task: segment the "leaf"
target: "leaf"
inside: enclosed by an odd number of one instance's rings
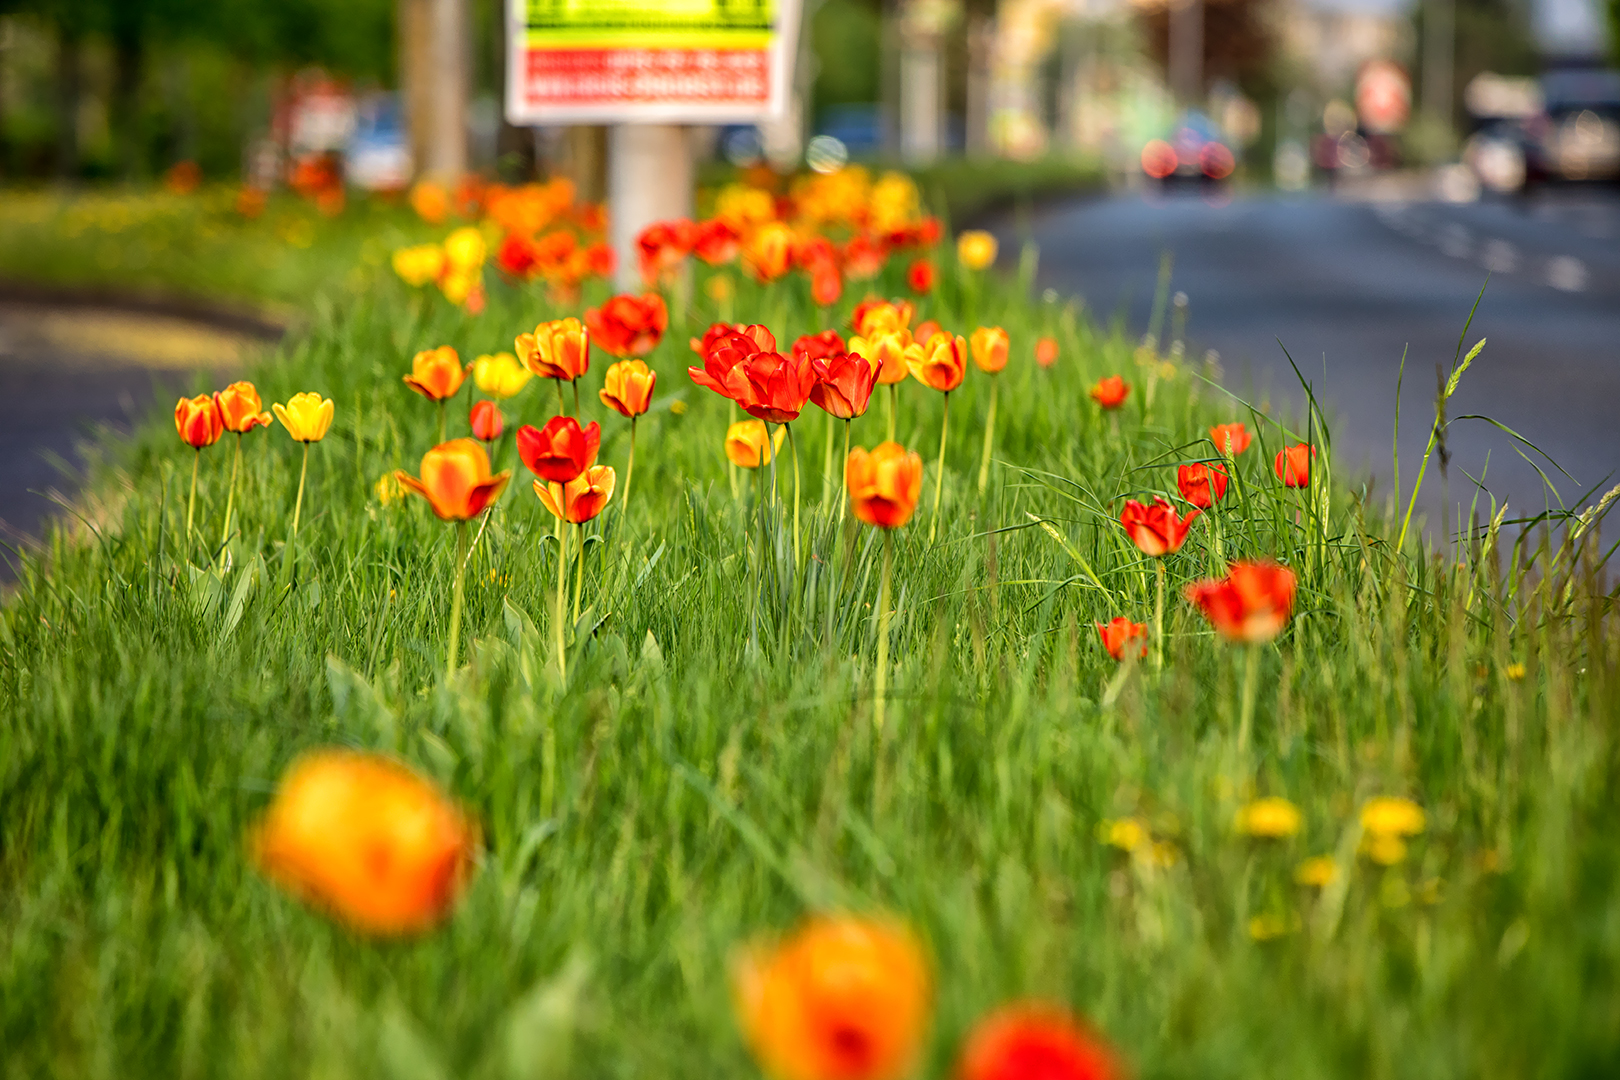
[[[556,974],[532,987],[509,1008],[502,1022],[503,1030],[499,1047],[504,1059],[504,1074],[511,1080],[546,1080],[568,1076],[574,1031],[578,1027],[581,995],[589,979],[591,965],[586,956],[576,950]]]

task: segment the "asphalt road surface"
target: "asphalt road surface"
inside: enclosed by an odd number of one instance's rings
[[[1449,413],[1493,416],[1547,453],[1576,479],[1572,483],[1530,451],[1570,504],[1588,488],[1620,483],[1620,200],[1608,193],[1574,189],[1549,193],[1532,202],[1357,201],[1320,195],[1246,197],[1219,203],[1194,195],[1133,194],[1050,206],[1035,213],[1030,224],[1041,249],[1040,285],[1081,295],[1096,318],[1122,318],[1134,335],[1146,330],[1162,252],[1173,255],[1172,290],[1188,294],[1188,353],[1217,349],[1231,390],[1302,403],[1305,396],[1281,349],[1285,346],[1328,407],[1337,462],[1374,478],[1376,502],[1389,493],[1397,377],[1403,350],[1408,350],[1401,413],[1401,476],[1409,494],[1433,417],[1437,362],[1450,367],[1466,317],[1489,273],[1489,283],[1467,339],[1489,341],[1453,396]],[[1529,516],[1556,502],[1508,436],[1480,421],[1460,421],[1451,427],[1451,501],[1469,499],[1474,488],[1459,469],[1480,478],[1489,456],[1485,487],[1510,506],[1509,517]],[[1419,504],[1436,511],[1441,503],[1437,479]]]

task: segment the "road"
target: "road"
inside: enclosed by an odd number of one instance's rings
[[[42,536],[44,519],[61,512],[54,499],[72,496],[97,438],[108,432],[126,432],[162,398],[171,401],[204,373],[210,386],[238,368],[257,343],[238,326],[209,324],[191,315],[0,296],[0,541],[11,548],[35,542]],[[10,579],[13,556],[0,548],[0,579]]]
[[[1173,255],[1172,290],[1188,294],[1188,351],[1217,350],[1231,389],[1301,404],[1303,392],[1281,349],[1286,348],[1329,408],[1336,461],[1374,476],[1378,503],[1390,489],[1395,394],[1403,349],[1408,350],[1401,413],[1401,478],[1410,490],[1433,416],[1437,363],[1450,367],[1462,327],[1488,273],[1490,281],[1467,339],[1489,341],[1451,401],[1450,415],[1491,415],[1546,452],[1576,479],[1572,483],[1544,463],[1566,503],[1591,486],[1620,482],[1620,199],[1592,191],[1551,192],[1526,206],[1501,202],[1364,201],[1315,195],[1241,197],[1218,204],[1196,195],[1128,194],[1050,206],[1033,214],[1030,226],[1041,247],[1040,285],[1081,295],[1096,317],[1123,319],[1133,335],[1146,330],[1162,251]],[[1485,487],[1512,507],[1509,517],[1539,513],[1552,498],[1507,435],[1480,421],[1461,421],[1451,428],[1451,499],[1470,498],[1473,486],[1459,470],[1481,477],[1489,453]],[[1437,510],[1441,499],[1426,492],[1423,504]]]

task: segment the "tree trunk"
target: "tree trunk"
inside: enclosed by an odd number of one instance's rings
[[[139,99],[145,59],[144,42],[137,31],[117,34],[114,44],[114,80],[112,104],[114,137],[122,178],[127,182],[136,180],[144,170],[143,141],[141,137]]]
[[[79,172],[78,117],[82,85],[82,38],[78,29],[61,22],[57,27],[58,47],[56,100],[57,122],[56,175],[65,184],[77,180]]]

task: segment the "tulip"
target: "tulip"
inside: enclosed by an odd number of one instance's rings
[[[304,448],[292,527],[292,534],[295,539],[298,532],[310,445],[324,438],[331,425],[335,410],[334,402],[315,392],[302,392],[292,396],[286,404],[277,403],[272,406],[275,416],[294,439],[302,443]]]
[[[931,261],[925,258],[921,258],[912,262],[907,272],[907,282],[912,291],[921,294],[927,294],[932,290],[935,280],[935,270]]]
[[[563,524],[573,523],[580,538],[580,563],[574,595],[574,621],[578,620],[580,587],[584,571],[583,525],[601,512],[611,497],[617,476],[611,467],[591,465],[569,481],[552,480],[548,485],[535,480],[533,487],[545,508],[558,519],[557,537],[559,545],[558,579],[554,620],[559,676],[566,681],[566,647],[564,613],[567,578],[567,542]]]
[[[481,267],[487,256],[487,246],[481,231],[477,227],[467,226],[454,231],[445,239],[444,248],[447,260],[453,268],[471,271]]]
[[[412,389],[439,405],[439,421],[438,434],[440,443],[445,440],[445,401],[456,393],[463,384],[466,372],[455,349],[449,346],[442,346],[435,349],[420,351],[412,359],[412,373],[403,377],[403,381]]]
[[[657,376],[642,360],[621,360],[610,366],[605,374],[605,387],[599,393],[600,401],[631,420],[630,443],[623,497],[621,501],[621,516],[628,513],[630,487],[633,471],[638,416],[647,413]]]
[[[470,428],[474,437],[489,444],[500,438],[504,428],[504,419],[498,406],[494,401],[480,400],[473,405],[469,418]]]
[[[801,335],[793,344],[791,354],[795,360],[802,359],[813,360],[830,358],[846,352],[846,343],[836,330],[828,329],[818,333]]]
[[[884,529],[884,559],[880,587],[878,614],[878,645],[874,702],[874,725],[881,731],[885,714],[889,637],[889,601],[892,560],[892,530],[904,525],[913,515],[920,496],[922,480],[922,464],[919,456],[892,442],[885,442],[870,452],[858,447],[847,454],[845,477],[851,508],[859,521]]]
[[[1059,357],[1059,347],[1056,339],[1049,336],[1044,336],[1037,339],[1034,349],[1034,357],[1037,364],[1043,368],[1049,368],[1055,365]]]
[[[527,424],[518,430],[516,439],[519,455],[524,464],[541,479],[551,482],[567,484],[594,464],[600,445],[600,426],[594,421],[582,428],[573,417],[555,416],[540,430]]]
[[[811,274],[811,294],[813,302],[825,308],[835,303],[841,298],[843,291],[843,280],[835,264],[828,262],[817,263]]]
[[[943,332],[941,326],[933,320],[925,320],[916,327],[912,334],[912,340],[921,345],[926,345],[932,338],[936,334]]]
[[[522,365],[512,353],[501,352],[481,355],[474,360],[472,369],[474,381],[479,391],[497,400],[505,400],[514,396],[524,388],[533,376],[532,372]]]
[[[880,240],[864,235],[856,235],[847,242],[841,254],[842,262],[848,277],[853,280],[868,280],[877,276],[882,270],[888,258],[887,246]]]
[[[653,223],[643,230],[636,238],[639,265],[644,282],[649,286],[657,284],[660,279],[673,275],[691,252],[697,240],[697,226],[687,218]]]
[[[346,750],[322,750],[301,758],[287,771],[249,843],[254,864],[274,882],[363,932],[379,935],[399,935],[425,930],[444,919],[464,889],[474,865],[477,834],[474,824],[430,782],[400,763],[380,755]]]
[[[890,301],[879,299],[869,299],[857,305],[852,316],[852,323],[858,335],[865,337],[908,330],[913,312],[913,305],[908,300]]]
[[[1238,744],[1240,753],[1246,746],[1251,725],[1260,645],[1270,641],[1285,627],[1291,615],[1296,589],[1296,577],[1290,569],[1269,561],[1231,563],[1226,579],[1198,581],[1185,589],[1186,598],[1199,608],[1218,633],[1229,641],[1248,645]]]
[[[848,458],[850,420],[865,414],[869,406],[870,396],[875,386],[877,371],[863,356],[840,352],[824,358],[817,358],[811,361],[817,380],[810,393],[811,401],[828,414],[830,424],[835,418],[845,421],[844,454]],[[832,429],[829,425],[827,445],[827,459],[823,474],[830,478],[832,471]],[[844,511],[840,501],[840,519]]]
[[[1279,450],[1274,462],[1274,471],[1286,487],[1306,487],[1309,483],[1311,461],[1316,449],[1306,442]]]
[[[806,359],[793,360],[774,352],[756,352],[731,368],[726,385],[732,391],[731,396],[746,413],[767,422],[788,425],[788,440],[793,453],[793,479],[794,501],[793,526],[795,564],[800,558],[800,470],[796,447],[790,423],[797,418],[808,401],[817,378],[812,362]]]
[[[1155,625],[1156,665],[1162,667],[1163,658],[1165,571],[1161,557],[1180,550],[1192,523],[1201,513],[1195,508],[1181,518],[1163,497],[1156,497],[1151,507],[1134,500],[1128,500],[1119,519],[1129,538],[1143,553],[1156,560],[1156,592]]]
[[[967,349],[964,339],[938,331],[925,340],[926,344],[915,342],[906,351],[906,358],[912,375],[920,382],[945,394],[933,516],[930,528],[929,543],[933,542],[937,532],[948,430],[949,393],[960,386],[965,377]]]
[[[910,373],[905,351],[914,343],[910,332],[903,327],[885,330],[886,320],[876,317],[868,317],[864,324],[874,328],[869,334],[853,337],[848,341],[848,351],[865,356],[877,371],[876,380],[878,384],[889,386],[887,432],[890,442],[895,438],[897,406],[897,384],[908,377]],[[905,317],[909,318],[909,306]]]
[[[1217,452],[1225,456],[1234,457],[1244,452],[1250,444],[1251,436],[1242,422],[1215,425],[1208,432]]]
[[[1100,380],[1091,388],[1090,395],[1105,411],[1119,410],[1128,396],[1130,388],[1119,375],[1111,375]]]
[[[1003,1007],[978,1022],[965,1042],[957,1075],[960,1080],[1119,1080],[1125,1075],[1110,1049],[1062,1007],[1041,1003],[1022,1003]]]
[[[995,262],[998,254],[998,242],[992,234],[981,230],[966,230],[958,236],[957,253],[959,262],[968,269],[976,271],[986,269]]]
[[[760,282],[769,283],[783,277],[790,268],[795,238],[792,228],[781,222],[768,222],[756,230],[745,246],[744,259],[750,272]]]
[[[239,381],[214,394],[214,402],[218,408],[224,430],[235,433],[237,438],[234,450],[226,513],[221,546],[228,542],[234,505],[234,496],[239,470],[242,436],[257,426],[269,426],[272,422],[272,415],[262,409],[261,397],[251,382]]]
[[[723,265],[734,260],[740,251],[741,237],[736,228],[726,221],[716,218],[697,224],[693,252],[707,264],[713,266]]]
[[[994,376],[1006,367],[1010,346],[1007,332],[1001,327],[978,327],[970,337],[970,351],[975,362],[981,371]],[[995,428],[999,379],[991,378],[991,391],[977,488],[982,497],[988,483]]]
[[[724,442],[724,450],[727,458],[735,466],[748,469],[756,469],[770,462],[774,452],[778,451],[786,436],[785,428],[779,426],[773,436],[768,433],[767,426],[763,420],[751,419],[729,425]]]
[[[920,945],[908,930],[890,923],[839,915],[814,917],[784,942],[754,943],[739,954],[732,968],[735,1000],[741,1026],[764,1071],[775,1080],[901,1080],[918,1060],[929,1015],[932,994],[931,977]]]
[[[457,526],[457,550],[448,651],[447,676],[453,676],[456,668],[464,593],[464,572],[468,555],[464,522],[482,513],[498,499],[511,478],[510,469],[492,476],[489,460],[483,448],[474,439],[458,439],[433,447],[422,459],[419,480],[399,469],[394,476],[403,489],[427,499],[435,514],[442,520],[455,522]]]
[[[534,332],[518,335],[515,341],[515,353],[527,369],[537,376],[556,380],[559,413],[565,412],[560,382],[567,381],[575,385],[576,414],[578,410],[577,379],[588,371],[591,335],[577,319],[571,317],[538,324]]]
[[[393,253],[391,262],[396,275],[412,287],[421,287],[438,279],[444,271],[446,263],[443,248],[436,244],[424,244],[400,249]]]
[[[689,345],[692,351],[697,354],[700,359],[705,358],[710,348],[721,339],[731,334],[742,332],[747,328],[741,324],[734,324],[722,321],[712,323],[701,338],[689,338]]]
[[[175,412],[176,427],[181,439],[195,450],[187,517],[187,543],[192,535],[196,491],[201,449],[216,443],[224,431],[223,417],[214,398],[206,394],[178,400]]]
[[[1183,498],[1192,505],[1201,509],[1208,509],[1223,498],[1230,480],[1226,472],[1220,465],[1211,466],[1201,462],[1178,466],[1177,475],[1178,488]]]
[[[421,181],[414,186],[409,195],[409,201],[412,208],[426,223],[435,225],[442,224],[450,210],[450,196],[441,185],[428,181]]]
[[[1117,661],[1124,659],[1127,649],[1134,641],[1141,640],[1139,657],[1146,657],[1148,649],[1148,627],[1144,624],[1134,622],[1123,616],[1118,616],[1106,624],[1095,624],[1107,652]]]
[[[732,400],[737,401],[738,386],[731,381],[733,370],[744,361],[762,352],[775,354],[776,342],[773,334],[765,326],[753,325],[722,330],[723,324],[716,324],[705,334],[702,343],[693,342],[694,348],[699,350],[705,364],[702,368],[688,367],[689,375],[696,383]]]
[[[638,297],[623,295],[614,296],[600,307],[587,310],[584,318],[592,339],[612,355],[622,358],[645,356],[659,343],[668,323],[668,314],[663,298],[654,292]]]

